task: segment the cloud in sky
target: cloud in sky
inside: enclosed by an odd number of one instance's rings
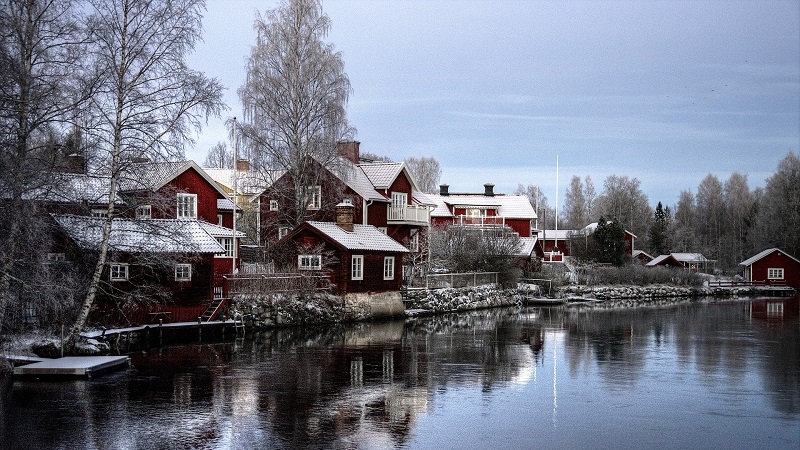
[[[795,0],[754,2],[710,1],[509,1],[335,0],[322,3],[333,24],[328,40],[341,52],[353,89],[348,109],[350,122],[357,128],[362,150],[401,160],[411,156],[434,156],[443,167],[443,180],[454,191],[481,191],[483,183],[494,182],[497,192],[512,192],[518,184],[539,184],[555,199],[555,155],[559,155],[561,200],[570,175],[591,176],[599,192],[606,176],[613,174],[637,177],[652,203],[675,204],[680,190],[693,190],[709,171],[724,180],[735,170],[748,174],[751,187],[760,186],[789,150],[800,151],[800,5]],[[277,0],[208,0],[204,41],[189,62],[227,85],[228,116],[242,116],[236,90],[245,81],[244,64],[255,38],[252,25],[256,12],[277,7]],[[201,162],[210,146],[227,138],[221,120],[212,122],[199,136],[196,148],[186,155]]]

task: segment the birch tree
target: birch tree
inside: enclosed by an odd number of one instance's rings
[[[224,142],[217,142],[209,151],[203,164],[203,168],[226,168],[233,169],[233,152],[229,150]]]
[[[538,227],[541,229],[554,229],[556,225],[556,209],[548,204],[548,199],[537,185],[529,184],[525,186],[519,183],[514,195],[521,195],[526,196],[536,212],[538,219]]]
[[[144,158],[152,160],[183,159],[184,146],[192,142],[191,133],[198,130],[209,115],[218,115],[223,107],[220,83],[187,66],[185,59],[202,35],[201,18],[206,6],[203,0],[89,0],[93,11],[88,26],[92,33],[92,62],[102,76],[99,92],[93,97],[93,120],[87,131],[95,136],[104,152],[104,166],[110,177],[108,206],[97,260],[83,304],[69,335],[68,344],[74,344],[88,317],[100,285],[108,254],[110,232],[120,183],[131,169],[131,163]]]
[[[79,110],[91,87],[90,77],[85,76],[81,65],[84,41],[78,13],[72,1],[20,0],[0,0],[0,174],[0,190],[4,197],[0,211],[0,316],[0,330],[4,324],[7,309],[19,294],[13,287],[31,286],[30,280],[39,270],[30,266],[37,263],[37,251],[43,247],[36,240],[44,235],[31,201],[39,194],[47,191],[54,181],[51,173],[60,156],[58,142]]]
[[[267,173],[284,170],[294,182],[294,189],[283,190],[284,202],[293,205],[293,217],[286,217],[295,226],[306,219],[308,201],[314,198],[324,176],[322,167],[338,171],[337,142],[351,139],[353,132],[346,119],[346,106],[351,89],[341,56],[331,44],[324,42],[330,28],[330,19],[322,12],[321,0],[286,0],[265,15],[257,15],[254,26],[257,38],[246,64],[247,78],[245,84],[237,91],[244,108],[244,118],[240,126],[240,135],[251,156],[253,165]],[[331,207],[342,199],[327,199]]]
[[[574,175],[571,179],[570,186],[566,193],[564,202],[565,226],[568,229],[579,229],[584,227],[589,223],[588,218],[586,200],[584,193],[584,188],[579,176]]]
[[[796,257],[800,257],[800,234],[796,230],[800,229],[800,158],[795,152],[789,152],[785,158],[780,161],[776,171],[766,182],[758,214],[758,250],[776,246]]]
[[[441,170],[439,162],[434,157],[423,157],[419,158],[411,157],[404,161],[417,184],[418,189],[423,192],[432,194],[437,193],[441,176]]]
[[[626,176],[610,175],[604,182],[604,192],[597,200],[597,213],[610,221],[620,224],[625,229],[640,237],[646,236],[649,226],[649,221],[653,214],[647,196],[641,191],[640,182],[636,177],[632,179]]]

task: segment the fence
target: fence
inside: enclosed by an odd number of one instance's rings
[[[498,283],[498,278],[499,272],[471,272],[467,273],[428,274],[425,276],[412,278],[409,284],[409,288],[427,288],[432,289],[453,287],[451,288],[471,287],[480,285],[493,284]]]
[[[273,273],[265,274],[252,274],[230,275],[225,277],[228,297],[239,294],[264,294],[305,291],[329,291],[332,287],[329,277],[325,275],[308,275],[296,273]]]

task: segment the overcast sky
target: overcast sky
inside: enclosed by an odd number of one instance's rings
[[[482,192],[484,183],[493,182],[498,193],[513,193],[519,183],[542,185],[552,205],[556,195],[556,157],[559,161],[560,204],[572,175],[591,176],[599,194],[606,176],[614,174],[638,178],[651,203],[675,204],[682,189],[693,191],[710,171],[725,181],[734,170],[747,174],[751,188],[761,186],[787,152],[800,150],[800,1],[733,1],[560,1],[326,0],[322,7],[333,23],[328,39],[341,52],[353,90],[348,107],[349,122],[356,128],[362,150],[401,161],[408,157],[434,156],[443,167],[441,182],[449,184],[451,192]],[[227,117],[243,115],[236,91],[245,81],[244,65],[256,37],[252,27],[256,10],[264,12],[279,5],[275,0],[208,0],[204,37],[189,64],[226,85]],[[202,163],[209,148],[227,137],[221,120],[214,120],[203,131],[187,157]]]

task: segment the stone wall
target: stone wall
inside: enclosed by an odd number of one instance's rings
[[[459,288],[447,288],[427,290],[410,290],[405,293],[406,307],[410,310],[434,313],[479,309],[523,304],[528,297],[537,294],[536,286],[521,285],[514,289],[502,289],[493,284],[473,287]]]
[[[376,319],[404,315],[402,298],[399,292],[391,292],[375,294],[360,293],[356,294],[348,294],[342,297],[323,292],[309,293],[258,295],[251,294],[234,296],[231,300],[231,316],[243,320],[247,329],[265,329],[280,326],[330,323]]]

